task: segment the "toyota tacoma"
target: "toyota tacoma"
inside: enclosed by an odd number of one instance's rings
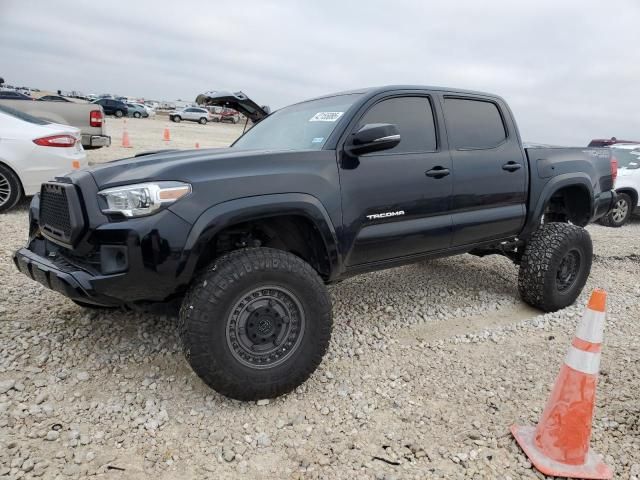
[[[13,255],[16,266],[24,274],[86,307],[148,308],[149,304],[179,304],[179,330],[187,360],[204,382],[226,396],[246,400],[273,397],[295,389],[316,369],[328,348],[332,326],[332,306],[326,285],[354,275],[431,258],[462,254],[506,256],[519,266],[518,290],[524,301],[546,312],[571,305],[583,289],[592,265],[592,241],[583,227],[607,214],[617,198],[613,188],[617,169],[606,148],[524,148],[509,106],[498,96],[470,91],[414,86],[394,86],[345,92],[298,103],[269,114],[241,92],[209,92],[198,96],[197,104],[235,108],[255,124],[229,148],[148,153],[76,171],[43,184],[30,207],[28,244]]]

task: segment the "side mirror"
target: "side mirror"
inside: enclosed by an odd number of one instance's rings
[[[350,154],[357,156],[390,149],[398,145],[401,141],[401,137],[397,126],[392,124],[367,124],[360,128],[357,132],[353,133],[347,144],[346,149]]]

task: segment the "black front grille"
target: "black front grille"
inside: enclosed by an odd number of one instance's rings
[[[43,184],[41,189],[40,206],[40,226],[48,233],[63,240],[70,239],[72,232],[72,228],[67,193],[65,186],[53,184]]]

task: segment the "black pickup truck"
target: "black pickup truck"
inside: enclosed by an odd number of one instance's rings
[[[501,254],[519,265],[519,291],[524,301],[548,312],[572,304],[586,283],[591,268],[592,242],[584,226],[608,213],[614,201],[615,164],[605,148],[545,148],[523,149],[516,124],[507,104],[498,96],[468,91],[412,86],[396,86],[339,93],[295,104],[269,114],[243,94],[212,92],[198,96],[197,103],[235,108],[256,124],[229,148],[149,153],[92,167],[45,183],[31,204],[28,245],[14,253],[18,270],[86,307],[147,307],[151,304],[180,303],[179,328],[189,364],[210,387],[239,400],[273,397],[297,387],[317,368],[328,346],[332,327],[331,301],[325,285],[353,275],[429,258],[468,253],[476,255]]]

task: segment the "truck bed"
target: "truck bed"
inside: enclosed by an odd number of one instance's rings
[[[593,194],[593,205],[588,206],[589,217],[580,222],[577,218],[574,223],[586,225],[608,212],[613,201],[613,195],[614,177],[612,168],[610,150],[606,148],[580,147],[538,147],[523,149],[529,161],[530,174],[529,179],[529,209],[528,216],[533,219],[545,205],[536,205],[532,200],[536,199],[545,198],[544,190],[561,188],[564,183],[575,184],[578,175],[579,184],[578,188],[584,188],[589,194]]]

